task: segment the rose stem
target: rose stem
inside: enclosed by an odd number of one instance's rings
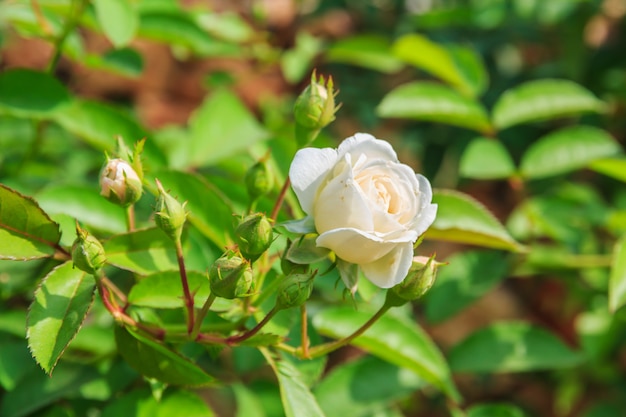
[[[188,334],[192,334],[194,327],[194,300],[189,288],[184,260],[182,246],[180,238],[177,238],[175,244],[176,242],[176,252],[179,268],[184,297],[184,301],[187,311],[188,315],[187,328]]]
[[[346,338],[313,347],[308,352],[310,360],[311,359],[325,355],[348,344],[357,337],[363,334],[368,329],[381,317],[393,306],[385,304],[363,325],[353,333]],[[304,352],[301,352],[301,356],[304,356]]]
[[[310,358],[309,353],[309,348],[310,342],[308,336],[308,326],[307,315],[306,304],[301,305],[301,340],[302,356],[307,359]]]
[[[211,306],[216,298],[216,296],[212,293],[210,293],[202,308],[199,312],[195,320],[195,324],[192,331],[191,336],[192,340],[196,339],[200,331],[202,323]]]
[[[127,207],[126,213],[127,227],[129,232],[131,232],[135,230],[135,215],[134,204],[132,204]]]
[[[268,313],[255,327],[248,331],[240,335],[236,336],[232,336],[225,339],[225,342],[230,345],[238,344],[248,339],[258,333],[258,331],[268,323],[271,319],[279,310],[275,306]]]
[[[287,192],[290,185],[290,179],[291,178],[287,177],[283,186],[281,189],[271,213],[270,218],[271,219],[276,220],[279,211],[281,207]]]

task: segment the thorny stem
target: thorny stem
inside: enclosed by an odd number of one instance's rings
[[[271,219],[276,220],[279,211],[282,205],[290,185],[290,179],[291,178],[287,177],[283,186],[281,189],[271,213],[270,218]]]
[[[255,327],[248,331],[242,334],[237,336],[231,336],[222,341],[229,345],[234,345],[242,342],[248,339],[257,334],[259,330],[267,324],[279,310],[275,306]]]
[[[188,334],[191,335],[194,329],[194,299],[189,289],[188,281],[184,259],[182,246],[180,238],[177,238],[175,244],[176,242],[176,252],[179,269],[183,291],[184,303],[186,307],[187,311],[187,326]]]

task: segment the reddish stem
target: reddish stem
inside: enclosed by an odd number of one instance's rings
[[[270,216],[271,219],[276,220],[279,211],[282,205],[290,185],[290,179],[288,176],[279,194]]]

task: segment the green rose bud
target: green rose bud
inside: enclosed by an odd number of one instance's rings
[[[297,99],[294,108],[294,116],[296,123],[296,135],[300,145],[304,146],[311,142],[317,135],[320,130],[332,122],[335,118],[335,113],[339,107],[335,105],[335,93],[332,78],[329,77],[327,83],[321,75],[316,81],[316,74],[313,73],[309,84]]]
[[[90,274],[95,274],[97,270],[103,267],[106,261],[105,252],[103,247],[99,240],[80,227],[78,223],[76,225],[76,230],[77,236],[72,246],[71,253],[74,266],[79,269]]]
[[[434,260],[434,257],[429,257],[417,256],[413,258],[413,263],[406,278],[400,283],[390,289],[387,294],[387,302],[393,302],[394,305],[401,305],[409,301],[415,300],[421,297],[431,288],[435,281],[437,270],[442,264]]]
[[[310,296],[313,288],[313,280],[317,272],[316,270],[313,274],[295,274],[286,276],[280,283],[277,289],[276,308],[280,310],[299,306],[303,305]]]
[[[175,241],[179,240],[182,234],[183,227],[186,220],[185,203],[181,204],[164,190],[158,179],[156,180],[158,191],[158,195],[155,210],[155,224],[166,233],[169,237]]]
[[[260,213],[256,213],[246,216],[240,223],[235,230],[235,239],[243,256],[250,261],[254,261],[269,248],[273,240],[273,234],[272,225],[264,214]]]
[[[142,184],[140,178],[130,164],[122,159],[109,159],[103,168],[100,175],[100,181],[101,195],[111,201],[124,207],[129,206],[139,200],[142,194]]]
[[[266,161],[259,161],[248,170],[245,176],[245,183],[249,197],[253,201],[257,200],[260,197],[267,194],[272,190],[274,181],[273,182],[273,177],[265,162]]]
[[[228,252],[214,262],[209,272],[209,282],[212,293],[221,298],[230,299],[245,297],[251,294],[253,286],[253,274],[249,262],[237,256],[232,252]]]

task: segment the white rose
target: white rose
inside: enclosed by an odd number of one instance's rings
[[[399,283],[406,277],[413,260],[413,243],[434,221],[438,206],[431,203],[432,193],[429,181],[421,175],[417,174],[408,166],[399,162],[396,153],[388,142],[379,140],[368,134],[359,133],[341,142],[338,149],[303,148],[296,153],[289,172],[292,186],[307,217],[300,222],[300,230],[304,231],[303,225],[314,223],[315,231],[320,234],[316,241],[317,245],[332,250],[342,261],[359,266],[366,278],[381,288],[389,288]],[[341,274],[349,289],[355,282]],[[343,272],[347,268],[339,268]]]

